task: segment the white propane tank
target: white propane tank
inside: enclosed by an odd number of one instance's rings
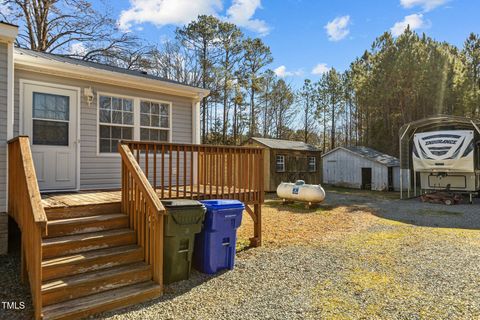
[[[306,202],[311,203],[318,203],[322,202],[325,198],[325,192],[321,185],[305,184],[304,180],[299,180],[293,183],[282,182],[277,188],[277,196],[283,200],[298,201]]]

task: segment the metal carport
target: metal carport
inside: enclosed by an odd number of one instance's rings
[[[440,130],[476,130],[480,135],[480,121],[469,118],[456,116],[444,115],[437,115],[407,123],[402,126],[399,131],[399,141],[400,151],[399,155],[400,163],[400,198],[404,199],[403,184],[404,186],[403,176],[404,170],[408,170],[408,175],[407,198],[411,198],[412,189],[413,187],[413,196],[417,196],[416,179],[416,173],[413,174],[413,182],[410,173],[413,169],[411,164],[412,142],[413,135],[420,132]]]

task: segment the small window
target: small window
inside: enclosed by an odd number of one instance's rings
[[[316,157],[311,156],[309,157],[308,158],[308,171],[311,172],[316,172]]]
[[[33,139],[32,143],[35,145],[45,145],[68,146],[69,142],[69,96],[64,96],[44,93],[34,92],[33,95],[32,113],[33,127]]]
[[[285,156],[283,155],[277,155],[276,158],[276,171],[279,172],[285,172]]]
[[[160,103],[142,100],[140,103],[140,140],[145,141],[169,141],[170,127],[170,105],[165,103]]]
[[[99,151],[102,153],[113,153],[117,152],[118,141],[124,139],[129,140],[133,138],[133,130],[134,124],[133,119],[133,100],[131,99],[107,96],[99,96]]]

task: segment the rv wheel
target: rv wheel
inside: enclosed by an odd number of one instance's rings
[[[450,199],[445,199],[444,202],[446,205],[452,205],[453,203],[454,202]]]

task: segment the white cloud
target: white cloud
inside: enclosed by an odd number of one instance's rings
[[[281,65],[273,70],[276,75],[281,78],[284,78],[290,76],[302,76],[303,74],[303,70],[300,69],[295,71],[287,71],[287,69],[285,65]]]
[[[424,11],[430,11],[448,2],[450,0],[400,0],[400,2],[401,6],[408,9],[408,8],[412,8],[418,6],[422,7]]]
[[[130,7],[126,10],[122,11],[118,20],[119,27],[123,30],[130,30],[134,24],[151,23],[159,27],[170,24],[175,25],[181,25],[186,24],[197,18],[198,15],[214,15],[231,22],[235,24],[263,35],[269,34],[270,28],[265,21],[253,18],[257,9],[261,8],[261,0],[233,0],[231,6],[227,9],[225,17],[220,17],[221,12],[223,8],[222,0],[130,0]]]
[[[409,25],[411,30],[414,30],[426,27],[427,25],[423,18],[423,14],[413,14],[411,15],[405,16],[403,20],[395,23],[394,26],[390,29],[393,36],[398,36],[402,34],[407,27]]]
[[[177,25],[185,24],[197,18],[198,15],[207,14],[216,14],[218,10],[222,10],[222,4],[221,0],[138,0],[130,0],[130,8],[121,12],[118,22],[121,29],[125,30],[129,30],[133,24],[147,23],[151,23],[157,26],[161,26],[170,24]]]
[[[351,16],[347,15],[345,16],[337,17],[333,20],[327,23],[324,27],[327,33],[328,37],[330,41],[339,41],[343,39],[348,35],[350,31],[348,27],[350,23],[350,17]]]
[[[319,63],[312,69],[311,73],[314,75],[321,75],[328,72],[331,68],[326,65],[328,64],[323,63]]]
[[[87,52],[87,50],[83,43],[77,42],[72,44],[71,44],[68,51],[70,55],[80,56],[84,56]]]
[[[261,0],[233,0],[232,6],[228,8],[227,13],[227,20],[241,27],[244,27],[248,29],[256,32],[261,35],[265,35],[269,33],[270,28],[265,21],[257,19],[252,19],[257,9],[261,8]]]

